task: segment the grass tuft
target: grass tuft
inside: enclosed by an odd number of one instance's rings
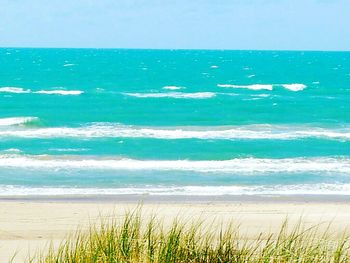
[[[291,229],[286,220],[277,234],[262,233],[252,240],[239,235],[239,227],[232,224],[216,230],[212,225],[206,228],[200,223],[183,224],[180,220],[174,220],[170,227],[164,228],[162,222],[153,216],[144,221],[140,210],[130,213],[126,213],[122,221],[113,220],[109,221],[103,221],[97,226],[90,227],[89,231],[78,231],[64,242],[56,249],[51,245],[48,251],[42,252],[27,262],[52,263],[100,263],[104,262],[167,263],[214,263],[239,262],[265,263],[290,262],[301,263],[318,262],[330,263],[350,262],[349,238],[345,237],[337,240],[331,238],[329,228],[321,234],[318,226],[306,228],[300,223]]]

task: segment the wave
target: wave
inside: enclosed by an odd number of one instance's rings
[[[32,122],[37,121],[40,119],[36,117],[11,117],[9,118],[0,118],[0,126],[9,126],[20,125],[27,124]]]
[[[40,94],[57,95],[80,95],[84,93],[84,91],[78,90],[40,90],[32,93]]]
[[[25,93],[29,93],[32,91],[28,89],[25,89],[17,87],[1,87],[0,90],[0,92],[5,93],[14,93],[18,94]]]
[[[5,93],[25,94],[31,93],[32,94],[39,94],[58,95],[80,95],[84,93],[84,91],[78,90],[45,90],[33,91],[30,89],[25,89],[18,87],[1,87],[0,90],[0,92]]]
[[[49,151],[64,152],[77,152],[88,151],[88,149],[84,148],[52,148],[48,149]]]
[[[128,138],[142,138],[165,139],[173,140],[174,139],[227,140],[247,139],[248,140],[264,140],[268,139],[275,140],[290,140],[310,138],[334,140],[350,141],[350,128],[332,129],[304,126],[262,125],[233,126],[185,127],[149,127],[127,126],[115,124],[96,124],[73,128],[68,127],[32,128],[0,129],[0,138],[8,137],[33,138]],[[20,124],[39,119],[33,117],[25,117],[21,118],[10,118],[0,119],[0,124],[5,126]]]
[[[3,152],[10,153],[14,153],[19,154],[17,153],[21,153],[23,152],[19,149],[15,148],[8,148],[10,149],[3,150]]]
[[[295,92],[304,90],[304,89],[308,87],[304,84],[295,83],[293,84],[261,84],[243,85],[223,84],[219,84],[216,86],[223,88],[237,88],[241,89],[258,90],[267,90],[271,91],[276,87],[282,87],[288,90],[293,91]]]
[[[303,84],[282,84],[283,87],[289,90],[294,91],[299,91],[304,90],[307,86]]]
[[[185,89],[185,87],[179,86],[164,86],[163,89],[170,90],[178,90]]]
[[[216,93],[210,92],[197,92],[193,93],[173,92],[169,92],[167,93],[122,93],[125,95],[133,97],[142,98],[167,98],[186,99],[204,99],[211,98],[216,96]]]
[[[346,158],[294,158],[274,159],[252,158],[240,158],[228,160],[215,160],[201,161],[179,160],[147,160],[121,159],[109,158],[111,159],[85,158],[78,156],[66,156],[61,157],[46,155],[41,155],[33,156],[27,155],[5,154],[0,156],[0,167],[5,168],[17,168],[60,169],[76,169],[87,170],[91,169],[98,170],[129,170],[133,171],[142,170],[169,171],[217,172],[224,173],[251,173],[255,174],[283,172],[287,173],[308,172],[328,172],[335,173],[350,174],[350,159]]]
[[[39,187],[30,187],[7,185],[0,186],[0,196],[60,196],[71,195],[75,196],[84,195],[94,195],[98,196],[103,195],[144,195],[167,196],[227,196],[258,195],[278,195],[282,196],[295,195],[342,195],[346,196],[350,195],[350,184],[301,184],[299,185],[249,186],[168,186],[158,187],[154,186],[144,187],[106,188],[89,188]]]
[[[240,88],[254,90],[273,90],[273,85],[267,84],[265,85],[261,84],[245,85],[241,85],[223,84],[219,84],[216,86],[223,88]]]

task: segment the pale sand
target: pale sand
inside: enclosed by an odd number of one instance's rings
[[[122,216],[125,210],[136,208],[137,203],[116,202],[74,202],[68,201],[64,202],[6,201],[0,201],[0,262],[7,262],[17,249],[18,253],[15,262],[24,262],[24,258],[33,253],[39,248],[44,248],[52,239],[56,245],[78,227],[87,227],[90,222],[96,222],[102,216],[114,215],[118,217]],[[304,223],[311,225],[332,221],[332,232],[341,235],[350,225],[350,202],[325,202],[321,203],[313,202],[240,202],[188,202],[184,203],[174,202],[164,202],[158,203],[152,202],[143,204],[143,214],[149,215],[153,213],[164,219],[166,224],[179,215],[186,220],[192,220],[205,219],[209,224],[215,220],[224,224],[231,221],[241,224],[241,232],[252,238],[259,232],[276,232],[287,216],[292,224],[296,223],[302,215]],[[328,224],[322,224],[325,228]]]

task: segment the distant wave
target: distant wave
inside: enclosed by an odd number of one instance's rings
[[[289,90],[294,91],[299,91],[304,90],[307,86],[303,84],[282,84],[283,87]]]
[[[0,92],[4,93],[8,93],[25,94],[25,93],[38,94],[58,95],[80,95],[84,93],[84,91],[78,90],[45,90],[33,91],[30,89],[25,89],[18,87],[1,87],[0,90]]]
[[[125,95],[140,98],[167,98],[186,99],[204,99],[211,98],[216,96],[216,94],[212,92],[200,92],[192,93],[174,92],[170,92],[166,93],[122,93]]]
[[[256,90],[267,90],[271,91],[276,87],[282,87],[288,90],[293,91],[295,92],[304,90],[307,86],[303,84],[293,83],[295,84],[261,84],[243,85],[223,84],[219,84],[216,86],[223,88],[230,88]]]
[[[164,86],[163,89],[170,90],[178,90],[185,89],[185,87],[179,86]]]
[[[264,85],[260,84],[246,85],[239,85],[223,84],[219,84],[216,86],[223,88],[240,88],[254,90],[273,90],[273,85]]]
[[[228,160],[215,160],[201,161],[179,160],[146,160],[103,158],[104,159],[94,158],[85,158],[78,156],[61,157],[46,155],[37,156],[8,154],[0,155],[0,167],[3,168],[64,169],[71,169],[86,170],[90,169],[99,170],[129,170],[133,171],[142,170],[169,171],[179,171],[210,172],[254,174],[286,172],[288,173],[307,172],[330,172],[335,173],[350,174],[350,159],[346,158],[288,158],[280,159],[240,158]]]
[[[53,196],[76,195],[141,195],[170,196],[221,196],[225,195],[229,196],[252,195],[280,195],[284,196],[293,195],[350,195],[350,184],[301,184],[297,185],[276,185],[270,186],[266,185],[256,186],[174,186],[166,186],[158,187],[154,186],[144,187],[104,188],[82,188],[34,187],[30,187],[6,185],[0,186],[0,196]]]
[[[81,138],[142,138],[169,139],[200,139],[204,140],[208,139],[221,140],[249,139],[256,140],[262,139],[287,140],[310,138],[341,140],[350,141],[350,128],[336,129],[330,129],[314,127],[301,126],[265,125],[229,126],[228,127],[222,126],[217,127],[213,126],[179,127],[148,127],[128,126],[113,124],[96,124],[74,128],[66,127],[34,128],[0,129],[0,137],[46,138],[64,138],[68,137]],[[38,120],[29,118],[30,119],[12,118],[0,120],[0,124],[9,125],[21,124],[27,121]]]
[[[0,118],[0,126],[8,126],[19,125],[29,123],[34,121],[38,121],[40,119],[36,117],[12,117],[10,118]]]
[[[80,95],[84,93],[83,91],[79,90],[40,90],[32,93],[41,94],[58,95]]]
[[[28,89],[25,89],[17,87],[1,87],[0,90],[0,92],[7,93],[14,93],[18,94],[23,93],[29,93],[32,91]]]

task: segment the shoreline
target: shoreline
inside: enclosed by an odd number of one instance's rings
[[[35,203],[46,202],[55,202],[59,203],[61,202],[84,203],[112,203],[116,202],[123,203],[148,203],[152,204],[157,203],[199,203],[197,204],[205,203],[235,203],[239,202],[248,203],[299,203],[299,204],[306,203],[350,203],[350,195],[272,195],[216,195],[218,196],[208,195],[197,196],[181,195],[132,195],[65,195],[47,196],[43,195],[31,196],[0,196],[0,202],[31,202]]]

